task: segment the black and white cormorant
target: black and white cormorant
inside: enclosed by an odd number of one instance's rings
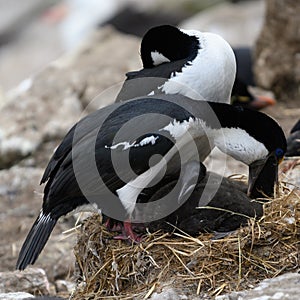
[[[142,39],[140,52],[143,65],[143,69],[127,73],[127,77],[121,90],[117,97],[116,102],[128,100],[137,97],[149,95],[170,94],[180,94],[194,99],[201,100],[225,103],[230,103],[230,97],[236,72],[236,66],[235,57],[231,47],[223,38],[216,34],[207,32],[202,32],[195,30],[185,30],[169,25],[162,25],[149,30]]]
[[[181,167],[192,161],[202,161],[207,154],[207,143],[217,147],[222,151],[249,166],[249,180],[248,193],[255,197],[263,194],[272,195],[277,177],[277,167],[286,150],[286,141],[282,129],[273,119],[262,113],[232,106],[227,104],[192,100],[181,95],[164,95],[160,96],[145,97],[111,105],[101,109],[85,117],[71,129],[55,152],[48,165],[40,183],[46,183],[42,208],[21,249],[17,264],[17,269],[23,270],[27,265],[35,262],[46,243],[58,219],[84,205],[92,203],[107,216],[123,221],[138,220],[134,217],[140,213],[136,208],[139,197],[143,197],[143,191],[159,177],[163,180],[179,171]],[[129,226],[124,226],[126,235],[133,239],[136,238]],[[147,221],[152,219],[152,211],[148,211],[145,216]],[[262,172],[267,179],[260,180]],[[174,204],[174,210],[178,208]]]
[[[46,183],[42,208],[21,249],[16,268],[23,270],[27,265],[35,262],[46,243],[56,223],[59,218],[88,204],[92,204],[105,215],[123,222],[124,235],[133,240],[138,239],[131,228],[130,221],[139,221],[141,212],[138,204],[144,201],[148,188],[180,173],[181,166],[185,167],[192,161],[202,162],[210,152],[215,147],[249,166],[249,181],[248,194],[258,198],[261,194],[272,195],[277,176],[277,167],[286,150],[286,140],[280,127],[272,118],[260,113],[222,103],[230,101],[230,96],[235,76],[235,62],[234,55],[229,45],[219,36],[212,34],[199,35],[198,31],[181,31],[181,40],[177,41],[169,54],[155,45],[148,47],[152,63],[174,59],[167,64],[174,66],[168,71],[170,76],[164,77],[160,85],[152,85],[147,74],[144,82],[148,89],[150,95],[130,100],[130,97],[138,97],[139,93],[129,96],[125,94],[117,100],[128,100],[105,107],[89,115],[74,125],[55,152],[48,165],[40,183]],[[148,221],[152,219],[151,210],[142,219]],[[164,63],[156,67],[165,71]],[[215,102],[197,101],[201,99]],[[172,209],[176,210],[176,200]],[[263,174],[267,180],[261,180]],[[184,190],[183,195],[189,194]]]
[[[240,48],[232,50],[227,42],[222,38],[216,34],[194,30],[185,30],[169,25],[161,25],[150,29],[145,35],[142,40],[140,50],[143,69],[126,73],[127,78],[117,98],[117,101],[124,101],[135,97],[161,93],[172,94],[179,93],[195,99],[226,103],[230,101],[233,105],[237,105],[258,110],[267,106],[275,104],[275,100],[266,96],[257,96],[248,90],[249,85],[254,85],[251,54],[249,48]],[[237,65],[237,72],[233,87],[230,91],[227,90],[228,82],[232,80],[231,76],[236,70],[230,71],[228,65],[232,65],[234,58],[233,53],[234,53]],[[209,79],[214,86],[216,92],[213,96],[207,89]],[[218,69],[220,73],[215,78],[211,76],[210,72],[215,72],[214,68]],[[230,92],[232,98],[229,100]]]

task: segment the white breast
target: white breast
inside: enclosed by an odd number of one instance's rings
[[[264,145],[264,144],[258,141],[249,135],[245,130],[238,128],[224,128],[222,129],[212,129],[212,134],[214,137],[214,142],[216,146],[223,152],[244,163],[248,165],[255,161],[263,158],[268,155],[268,151]]]

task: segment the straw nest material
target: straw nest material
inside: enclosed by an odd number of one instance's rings
[[[161,232],[148,233],[143,241],[139,244],[127,244],[126,242],[112,239],[114,234],[108,232],[101,224],[101,219],[100,215],[95,215],[86,220],[80,230],[78,242],[75,249],[78,285],[71,299],[147,299],[155,292],[160,292],[164,286],[170,285],[190,296],[200,295],[209,298],[235,290],[249,289],[262,280],[274,277],[286,272],[299,271],[300,223],[300,198],[299,189],[292,190],[281,182],[279,196],[264,205],[264,216],[259,220],[249,219],[248,225],[221,239],[213,239],[213,234],[201,234],[197,237],[192,237],[182,232],[169,234]]]

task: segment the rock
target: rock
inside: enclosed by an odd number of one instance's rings
[[[223,3],[207,9],[201,12],[181,23],[180,26],[185,29],[196,29],[202,31],[207,31],[216,33],[220,35],[225,39],[233,46],[253,46],[262,27],[264,14],[264,1],[258,0],[253,1],[248,1],[234,4],[230,3]]]
[[[74,272],[75,256],[74,258],[73,250],[75,243],[76,237],[74,233],[72,236],[67,237],[62,234],[62,230],[67,230],[74,227],[74,222],[67,222],[68,218],[60,220],[60,224],[55,228],[54,232],[51,236],[35,265],[43,268],[48,271],[46,272],[50,282],[55,282],[55,280],[63,278],[68,278],[68,276]]]
[[[234,292],[228,295],[216,296],[215,300],[267,300],[273,300],[277,299],[284,300],[296,300],[300,299],[300,289],[299,291],[300,274],[296,273],[288,273],[271,279],[267,279],[261,282],[257,287],[252,290],[245,291],[239,292]]]
[[[29,155],[33,155],[45,141],[62,138],[74,123],[83,116],[82,109],[87,106],[89,112],[107,104],[113,101],[118,89],[125,78],[125,73],[130,70],[139,68],[139,42],[137,38],[119,34],[110,27],[106,27],[93,34],[89,40],[77,50],[62,57],[50,65],[36,76],[22,82],[10,95],[9,101],[0,108],[1,113],[0,126],[0,169],[10,167]],[[97,100],[90,105],[91,100],[97,96]],[[101,93],[110,87],[108,93]],[[123,51],[114,51],[121,47]]]
[[[20,272],[21,271],[7,272],[0,272],[0,292],[5,293],[20,291],[34,294],[38,293],[43,294],[49,294],[49,283],[45,272],[43,269],[35,268],[28,268],[27,270]]]
[[[296,186],[296,192],[298,187],[300,186],[300,161],[299,157],[290,157],[292,158],[288,158],[282,162],[282,164],[281,168],[284,173],[284,181],[287,182],[287,187],[289,187],[291,189],[295,189]],[[298,191],[300,193],[299,188]]]
[[[39,186],[39,183],[43,170],[38,168],[14,166],[8,170],[0,170],[0,200],[1,204],[0,213],[0,266],[0,271],[9,270],[13,270],[16,263],[17,248],[16,244],[23,241],[25,233],[27,233],[34,214],[39,212],[39,208],[41,201],[41,197],[37,193],[42,191]]]
[[[76,286],[77,285],[73,282],[72,282],[65,280],[58,280],[55,282],[56,290],[58,293],[63,292],[68,292],[70,295],[73,292]]]
[[[256,61],[254,70],[258,84],[265,88],[273,91],[278,99],[285,101],[292,100],[298,103],[300,96],[300,92],[299,88],[300,82],[300,36],[299,25],[300,5],[299,1],[288,0],[284,1],[280,0],[269,0],[265,2],[267,6],[265,21],[264,25],[256,44]]]
[[[35,297],[31,294],[23,292],[15,292],[10,293],[0,293],[0,300],[24,300],[33,298]]]
[[[43,186],[39,186],[39,182],[43,173],[43,169],[39,168],[14,166],[8,170],[0,170],[0,199],[1,203],[0,214],[0,270],[14,270],[19,252],[23,242],[40,210],[42,202],[42,196]],[[75,240],[75,235],[67,238],[61,234],[62,232],[69,229],[74,226],[75,220],[68,218],[61,218],[56,227],[46,247],[37,261],[36,266],[42,267],[47,273],[48,278],[52,282],[59,278],[66,278],[72,271],[74,263],[74,258],[72,251]]]
[[[7,101],[7,97],[5,96],[4,92],[1,88],[0,86],[0,110],[1,108],[1,107],[5,105]]]
[[[191,294],[190,290],[190,286],[186,285],[188,286],[185,288],[179,288],[173,283],[167,283],[169,284],[163,287],[162,287],[160,291],[158,292],[154,292],[149,299],[150,300],[208,300],[212,299],[209,295],[205,293],[201,293],[201,295],[195,295]]]
[[[8,3],[0,2],[0,7],[1,11],[6,12],[1,15],[0,28],[0,44],[7,42],[12,37],[10,36],[15,34],[19,31],[35,17],[40,14],[40,11],[48,7],[53,4],[54,0],[47,0],[42,2],[38,0],[29,0],[26,4],[18,1],[11,1]]]
[[[189,298],[185,295],[181,295],[176,291],[172,288],[164,288],[160,293],[154,292],[150,299],[151,300],[174,300],[187,299]]]
[[[53,296],[37,296],[39,297],[35,297],[34,299],[39,300],[67,300],[64,298]]]

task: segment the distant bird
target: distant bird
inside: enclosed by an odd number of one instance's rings
[[[287,149],[286,156],[300,156],[300,120],[299,120],[290,131],[290,134],[287,139]]]
[[[71,129],[55,152],[48,165],[40,183],[46,183],[42,208],[21,249],[16,268],[22,271],[29,264],[33,264],[44,247],[57,221],[60,217],[91,203],[106,215],[124,221],[124,234],[132,240],[138,240],[129,223],[135,215],[138,199],[143,196],[143,191],[162,174],[163,179],[178,173],[181,167],[192,161],[203,161],[208,154],[207,147],[208,140],[222,151],[249,166],[249,179],[248,194],[255,197],[266,194],[272,196],[277,176],[278,165],[286,150],[286,141],[281,127],[271,118],[261,113],[225,104],[193,100],[181,95],[167,95],[159,97],[145,97],[108,106],[85,117]],[[195,143],[197,149],[190,150]]]
[[[255,87],[256,85],[252,68],[253,68],[252,52],[250,47],[238,47],[233,49],[235,55],[237,66],[236,78],[234,84],[232,91],[231,102],[233,105],[237,105],[245,107],[252,109],[259,110],[268,106],[276,104],[276,101],[272,98],[267,96],[261,95],[254,95],[249,89],[250,86]]]
[[[150,29],[142,39],[140,52],[143,65],[143,69],[127,73],[127,78],[115,102],[124,101],[137,97],[148,95],[171,94],[180,94],[195,99],[225,103],[230,103],[230,97],[236,70],[236,66],[234,54],[231,48],[227,42],[217,34],[209,33],[205,33],[195,30],[185,30],[169,25],[162,25]]]
[[[236,58],[237,64],[237,72],[236,77],[241,81],[247,86],[255,86],[256,84],[253,71],[253,55],[251,47],[245,47],[247,46],[243,47],[233,47],[233,50]]]

